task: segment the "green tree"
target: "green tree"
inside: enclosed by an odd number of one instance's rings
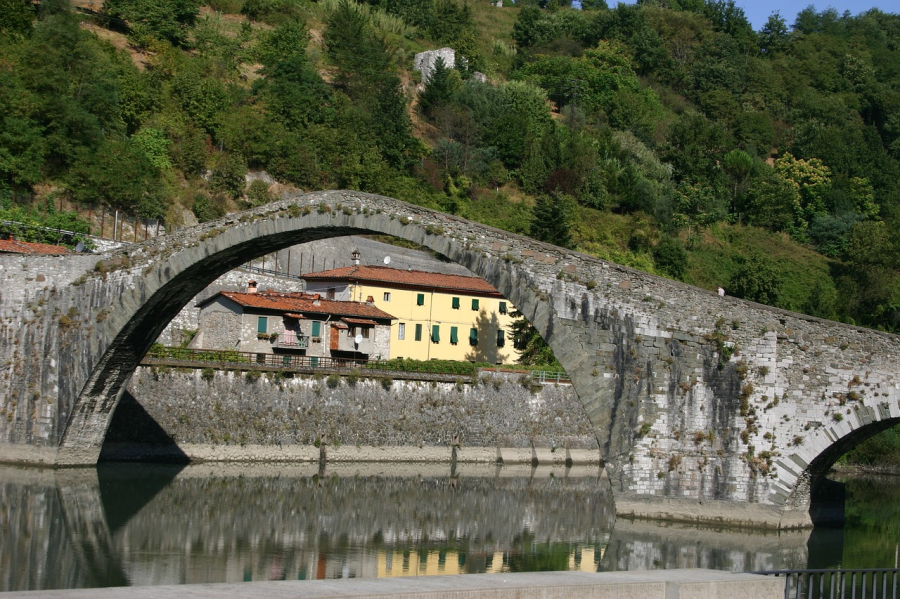
[[[678,238],[667,235],[664,235],[653,249],[652,253],[656,267],[661,271],[671,277],[679,280],[683,279],[688,263],[688,253],[684,246]]]
[[[423,91],[419,95],[419,109],[427,116],[432,117],[436,109],[450,102],[460,84],[460,79],[457,71],[447,68],[443,59],[438,56]]]
[[[532,238],[555,245],[568,248],[572,246],[572,223],[574,215],[574,201],[571,197],[560,194],[553,194],[549,195],[541,194],[536,198],[529,234]]]
[[[793,205],[794,213],[794,227],[792,233],[796,235],[801,239],[805,238],[807,228],[814,217],[827,214],[824,197],[831,187],[831,170],[818,159],[814,158],[808,160],[796,159],[791,153],[786,153],[775,161],[774,168],[776,173],[791,185],[794,191]]]
[[[773,306],[777,305],[779,293],[783,280],[775,262],[760,252],[754,252],[739,268],[732,277],[729,283],[728,292],[732,295],[748,300]]]
[[[156,169],[141,148],[127,140],[112,138],[105,141],[96,152],[83,152],[69,174],[69,189],[76,200],[84,204],[100,203],[114,209],[145,217],[157,217],[163,215],[163,187]]]
[[[0,22],[0,34],[5,33],[24,36],[30,34],[33,22],[36,16],[33,4],[29,2],[25,2],[21,0],[0,0],[0,15],[4,15]]]
[[[200,0],[104,0],[102,12],[112,18],[124,20],[131,29],[136,39],[144,41],[154,38],[167,41],[176,45],[184,45],[187,41],[189,28],[195,23],[199,10]]]
[[[540,366],[553,370],[561,371],[563,370],[552,350],[529,321],[525,319],[521,312],[514,311],[509,315],[514,318],[507,334],[514,347],[520,353],[516,363],[532,366]]]

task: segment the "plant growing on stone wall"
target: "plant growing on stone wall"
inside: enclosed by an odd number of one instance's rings
[[[670,457],[668,461],[668,471],[671,472],[675,470],[681,463],[682,459],[681,455],[676,454]]]
[[[392,389],[393,383],[393,379],[386,377],[380,379],[380,383],[382,387],[385,391],[389,391]]]
[[[425,233],[428,235],[444,235],[444,230],[441,226],[428,224],[425,228]]]
[[[245,372],[245,380],[251,383],[258,381],[261,376],[261,372],[257,370],[249,370]]]
[[[355,387],[361,378],[360,372],[356,370],[352,370],[346,377],[347,384],[351,387]]]
[[[330,374],[326,380],[326,384],[329,389],[333,389],[337,388],[340,384],[341,378],[338,374]]]
[[[212,381],[215,376],[215,370],[212,368],[205,368],[201,370],[201,377],[208,383]]]

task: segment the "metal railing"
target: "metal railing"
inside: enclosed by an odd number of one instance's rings
[[[293,275],[287,272],[253,266],[248,263],[240,266],[238,268],[249,272],[268,275],[283,278],[288,278],[297,280],[301,280],[303,278],[297,275]]]
[[[534,370],[536,371],[531,371],[532,379],[535,383],[542,384],[554,384],[565,383],[570,384],[571,380],[565,372],[555,372]]]
[[[795,570],[758,571],[750,573],[781,577],[785,579],[784,599],[888,599],[898,599],[898,576],[900,568],[884,568],[882,569],[817,569]]]

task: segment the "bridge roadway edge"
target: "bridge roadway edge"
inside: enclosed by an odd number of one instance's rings
[[[172,597],[183,599],[231,598],[302,599],[348,598],[361,599],[392,597],[415,599],[447,598],[524,599],[576,598],[609,599],[721,599],[737,596],[746,599],[781,599],[784,595],[784,578],[701,569],[684,569],[618,572],[544,572],[421,576],[369,579],[249,582],[234,583],[54,590],[2,593],[5,599],[55,599],[64,597],[75,599],[158,599]]]
[[[670,499],[704,505],[722,501],[739,506],[764,505],[783,510],[785,523],[810,525],[806,512],[815,479],[842,451],[900,419],[900,354],[896,337],[749,303],[715,294],[387,198],[354,192],[318,192],[295,197],[101,257],[77,279],[61,260],[1,260],[0,265],[19,265],[0,272],[3,357],[1,443],[34,447],[35,460],[60,465],[88,465],[97,459],[107,425],[127,377],[175,304],[187,302],[208,272],[239,264],[252,252],[262,253],[298,241],[369,230],[397,236],[440,251],[495,285],[530,317],[573,374],[573,383],[593,423],[615,495],[652,503]],[[22,295],[12,288],[25,279]]]

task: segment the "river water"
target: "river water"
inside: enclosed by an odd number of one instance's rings
[[[842,529],[770,533],[616,520],[613,501],[596,468],[524,468],[462,465],[456,469],[410,465],[366,464],[336,465],[319,472],[316,465],[203,465],[177,466],[110,464],[95,469],[49,470],[0,467],[0,551],[0,591],[83,587],[394,576],[546,570],[596,571],[699,567],[738,571],[815,567],[893,567],[900,529],[900,481],[892,479],[845,479],[847,525]]]

